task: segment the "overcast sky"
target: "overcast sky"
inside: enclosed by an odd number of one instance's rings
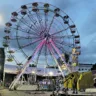
[[[73,20],[77,27],[78,31],[80,35],[81,45],[81,54],[79,58],[79,62],[86,63],[96,63],[96,0],[1,0],[0,3],[0,32],[1,30],[0,35],[0,47],[2,47],[2,37],[4,36],[3,32],[4,28],[4,24],[9,21],[10,17],[12,12],[15,11],[20,8],[21,5],[31,3],[35,1],[36,3],[36,1],[43,2],[47,2],[60,8],[61,9],[70,16],[71,19]]]

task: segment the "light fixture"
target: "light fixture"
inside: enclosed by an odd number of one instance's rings
[[[35,71],[32,71],[32,74],[35,74]]]
[[[49,76],[53,76],[53,72],[49,72]]]

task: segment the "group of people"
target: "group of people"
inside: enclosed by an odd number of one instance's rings
[[[62,93],[61,92],[62,90],[63,93],[62,94],[64,94],[68,95],[68,88],[66,88],[64,87],[64,83],[68,81],[70,79],[72,79],[73,83],[72,81],[72,86],[73,94],[78,94],[77,85],[77,78],[73,75],[69,77],[65,80],[62,79],[64,78],[57,78],[56,81],[56,86],[55,84],[56,90],[54,90],[52,94],[49,96],[59,96],[57,95]],[[54,93],[54,91],[55,91],[55,92]],[[60,93],[59,93],[59,92],[60,92]]]
[[[56,87],[57,91],[60,91],[61,90],[65,92],[65,94],[68,90],[68,88],[64,88],[64,83],[65,83],[70,79],[72,79],[72,86],[73,94],[78,94],[78,90],[77,85],[78,78],[73,75],[72,75],[65,80],[61,79],[63,80],[56,80],[59,82],[56,82],[58,86],[57,85],[57,89]],[[62,86],[63,83],[63,88]],[[61,82],[62,81],[64,82]],[[68,86],[67,85],[67,87],[68,87]]]

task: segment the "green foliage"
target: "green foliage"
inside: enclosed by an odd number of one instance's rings
[[[78,80],[80,76],[81,73],[83,75],[80,81],[79,82],[79,89],[84,89],[88,88],[93,87],[93,82],[94,84],[93,79],[93,77],[92,72],[88,71],[90,72],[86,72],[82,73],[76,72],[69,74],[66,78],[67,79],[73,74],[75,76],[71,79],[69,79],[65,84],[64,82],[64,86],[68,88],[72,88],[74,78],[76,78]]]
[[[92,70],[96,70],[96,64],[94,64],[91,69]]]
[[[79,83],[80,85],[80,89],[84,89],[88,88],[93,87],[93,85],[94,81],[93,83],[93,77],[92,72],[88,71],[90,72],[85,72],[84,71],[83,76]]]
[[[34,64],[29,64],[29,67],[36,67],[36,65]]]

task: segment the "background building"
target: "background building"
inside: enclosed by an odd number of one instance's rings
[[[85,72],[90,71],[93,65],[94,64],[86,64],[80,63],[78,66],[78,71],[81,72]]]

